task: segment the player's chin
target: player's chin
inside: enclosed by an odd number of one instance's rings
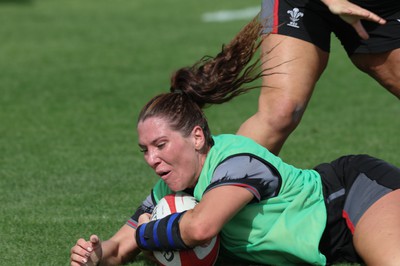
[[[166,181],[165,182],[170,189],[174,192],[177,192],[185,190],[188,187],[184,185],[183,182],[176,181],[172,182],[168,182],[168,180]]]

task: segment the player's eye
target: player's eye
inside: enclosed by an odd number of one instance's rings
[[[148,149],[144,147],[140,146],[139,147],[140,152],[145,153],[149,150]]]
[[[159,149],[163,149],[164,148],[166,143],[164,142],[160,143],[157,145],[158,150]]]

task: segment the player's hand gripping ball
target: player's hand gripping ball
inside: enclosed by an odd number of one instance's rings
[[[219,250],[219,236],[217,235],[207,245],[197,246],[190,250],[172,251],[153,251],[154,256],[160,265],[169,266],[209,266],[214,265],[217,259]],[[155,220],[160,219],[172,213],[181,212],[194,208],[197,203],[196,199],[190,195],[182,192],[178,192],[175,194],[170,194],[161,199],[155,207],[151,216],[151,220]]]

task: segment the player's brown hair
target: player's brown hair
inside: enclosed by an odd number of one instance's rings
[[[253,57],[261,44],[261,38],[260,36],[262,27],[258,14],[254,19],[249,22],[228,44],[223,46],[221,52],[214,57],[206,56],[197,62],[193,66],[181,68],[174,73],[171,78],[170,92],[161,94],[154,97],[144,106],[139,115],[138,123],[154,116],[165,118],[169,121],[172,129],[179,131],[185,136],[189,135],[195,126],[199,126],[203,129],[206,139],[206,145],[205,150],[212,146],[213,142],[206,118],[202,110],[207,104],[220,104],[226,102],[239,95],[246,92],[251,89],[261,87],[255,85],[246,87],[243,85],[253,82],[265,74],[260,70],[260,58],[256,59],[254,62],[250,63]]]

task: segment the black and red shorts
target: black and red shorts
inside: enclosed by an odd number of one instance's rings
[[[294,37],[312,43],[326,52],[330,52],[331,33],[335,33],[349,56],[356,53],[377,53],[390,51],[400,47],[400,1],[396,0],[351,1],[358,5],[379,15],[388,21],[385,25],[380,25],[374,22],[366,21],[362,22],[370,37],[368,40],[363,40],[359,37],[354,28],[342,20],[339,16],[332,14],[326,6],[319,0],[263,0],[261,15],[262,19],[265,24],[263,33],[274,33]]]
[[[392,191],[400,188],[400,169],[382,160],[366,155],[350,155],[341,157],[333,162],[318,165],[315,169],[320,173],[323,185],[323,189],[327,211],[327,225],[320,243],[320,249],[330,263],[343,261],[354,262],[362,262],[361,258],[357,255],[352,241],[354,228],[361,217],[370,206],[386,194]]]

